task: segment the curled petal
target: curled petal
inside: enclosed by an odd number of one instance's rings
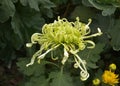
[[[86,40],[85,42],[91,44],[91,46],[86,47],[88,48],[94,48],[95,47],[95,43],[94,42],[90,40]]]
[[[81,38],[85,39],[94,37],[102,35],[102,33],[99,27],[98,29],[98,33],[93,34],[88,36],[84,36]]]
[[[92,19],[88,19],[89,22],[88,23],[85,27],[87,29],[88,29],[90,24],[92,21]]]
[[[27,68],[28,66],[33,65],[36,57],[32,57],[31,62],[26,65]]]
[[[58,45],[54,47],[50,49],[49,49],[44,53],[42,55],[38,56],[38,59],[43,59],[46,55],[47,54],[51,51],[58,47],[60,45]]]
[[[31,62],[26,65],[27,67],[33,64],[34,64],[35,58],[38,57],[38,63],[40,63],[40,59],[43,59],[46,55],[46,54],[55,49],[60,45],[56,45],[56,46],[48,50],[44,53],[41,55],[41,53],[44,48],[43,47],[38,51],[34,54],[31,60]]]
[[[90,28],[87,28],[86,31],[85,35],[91,34],[89,33],[91,32]]]
[[[31,37],[31,41],[34,45],[35,44],[39,41],[41,34],[39,33],[34,33]]]
[[[51,57],[52,60],[58,60],[58,57]]]
[[[97,28],[99,35],[102,35],[102,33],[100,29],[101,28]]]
[[[86,71],[82,71],[80,72],[81,78],[81,80],[84,81],[88,79],[89,75],[90,74]]]
[[[28,43],[27,42],[26,47],[32,47],[33,43]]]
[[[76,62],[74,65],[74,68],[78,68],[79,66]]]
[[[80,69],[82,71],[84,71],[84,68],[79,64],[83,63],[79,60],[79,61],[75,58],[74,58],[77,65]]]
[[[92,21],[92,19],[88,19],[88,21],[89,21],[87,25],[89,26]]]
[[[46,52],[39,56],[38,55],[38,59],[43,59],[46,55],[46,54],[50,52],[50,50],[47,50]]]
[[[37,56],[39,56],[42,52],[43,48],[41,46],[41,49],[34,54],[31,60],[31,62],[26,65],[27,67],[33,64],[34,64],[34,62]]]
[[[53,52],[51,52],[51,59],[54,60],[58,60],[58,57],[54,57],[53,54]]]
[[[64,56],[61,62],[62,62],[63,66],[67,60],[69,56],[69,55],[66,49],[64,47]]]
[[[78,66],[81,70],[80,74],[82,82],[83,81],[84,81],[88,79],[89,75],[89,72],[88,74],[85,64],[86,66],[86,62],[83,60],[77,55],[75,56],[78,58],[75,58],[75,62],[77,62],[73,65],[77,67]],[[78,60],[77,61],[77,59],[78,59]],[[83,65],[80,65],[81,64]]]
[[[72,51],[71,53],[75,56],[74,58],[76,63],[82,71],[86,71],[87,70],[85,64],[86,66],[86,62],[79,57],[75,52],[75,55]]]
[[[38,59],[38,63],[40,64],[41,59]]]

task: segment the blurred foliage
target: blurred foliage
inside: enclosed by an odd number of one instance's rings
[[[17,66],[19,67],[19,71],[23,74],[23,79],[20,84],[19,86],[74,86],[92,86],[92,80],[97,77],[100,78],[103,72],[107,68],[110,63],[114,63],[118,66],[116,71],[120,76],[120,63],[119,65],[120,59],[120,5],[120,1],[118,0],[0,0],[0,61],[2,61],[5,63],[6,67],[11,68],[12,64],[16,63],[17,61]],[[80,81],[79,76],[79,70],[73,69],[73,63],[71,59],[67,62],[65,67],[61,66],[60,61],[53,61],[49,58],[49,54],[46,59],[47,60],[42,60],[40,64],[36,63],[33,65],[28,67],[24,66],[31,60],[28,58],[31,58],[33,54],[38,48],[38,46],[35,46],[31,49],[26,48],[25,43],[30,42],[30,38],[33,33],[37,32],[41,32],[41,27],[46,23],[50,23],[54,21],[52,20],[56,20],[57,16],[65,17],[66,18],[70,21],[74,21],[77,16],[80,17],[81,21],[87,23],[89,18],[92,18],[92,24],[90,25],[92,32],[92,33],[96,32],[98,27],[102,30],[103,34],[101,37],[94,38],[91,40],[94,40],[97,46],[93,49],[86,49],[78,54],[83,58],[81,59],[83,59],[87,61],[87,68],[89,69],[90,75],[89,79],[88,80],[84,82]],[[0,86],[4,86],[1,81],[1,78],[0,81]],[[59,52],[55,52],[56,54]]]
[[[119,0],[83,0],[83,4],[89,6],[89,4],[91,4],[90,6],[97,8],[98,10],[102,10],[102,14],[103,16],[108,16],[108,15],[111,15],[114,14],[114,13],[117,7],[120,7],[120,1]],[[88,4],[88,3],[90,3]]]

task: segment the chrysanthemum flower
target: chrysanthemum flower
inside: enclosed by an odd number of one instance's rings
[[[64,48],[63,50],[64,52],[64,56],[61,62],[64,65],[68,58],[69,58],[69,54],[73,54],[74,55],[73,57],[75,61],[75,66],[76,68],[80,68],[81,72],[80,71],[81,78],[82,80],[86,80],[89,76],[89,73],[87,72],[86,65],[87,63],[79,57],[77,53],[82,50],[83,50],[87,47],[88,48],[93,48],[95,47],[95,43],[92,41],[87,39],[89,38],[97,36],[100,36],[102,33],[100,29],[98,27],[98,33],[97,33],[90,35],[90,30],[89,25],[91,23],[91,19],[90,18],[88,23],[88,24],[87,24],[80,22],[78,17],[77,17],[75,22],[70,22],[65,19],[66,18],[60,19],[58,16],[58,21],[55,20],[54,22],[49,24],[45,24],[42,29],[42,33],[34,33],[31,38],[31,43],[27,43],[26,46],[30,47],[34,44],[38,43],[41,47],[40,48],[33,56],[30,63],[25,66],[28,66],[33,64],[35,59],[37,58],[39,63],[41,59],[42,59],[50,52],[61,46],[65,47]],[[42,52],[43,50],[47,52],[44,53]],[[92,44],[88,46],[87,45],[87,44]]]
[[[115,84],[119,83],[118,75],[113,72],[107,70],[105,71],[104,72],[102,76],[102,79],[104,83],[112,86],[115,86]]]

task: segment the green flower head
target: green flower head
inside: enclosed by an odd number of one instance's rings
[[[69,22],[66,18],[60,19],[60,17],[59,16],[57,21],[56,19],[53,23],[47,24],[45,24],[42,29],[42,33],[34,33],[31,38],[31,43],[27,43],[26,45],[27,47],[31,47],[32,45],[37,43],[41,46],[40,50],[37,51],[33,56],[30,63],[25,66],[28,66],[33,64],[35,59],[38,58],[38,63],[42,59],[50,52],[54,50],[60,46],[63,46],[64,48],[64,56],[61,62],[64,65],[68,58],[69,58],[69,54],[73,54],[75,56],[73,57],[75,61],[74,67],[76,68],[80,68],[81,72],[80,70],[81,79],[84,80],[85,80],[89,77],[89,73],[87,72],[86,65],[87,63],[79,57],[77,53],[86,48],[93,48],[95,47],[95,43],[93,41],[89,40],[88,39],[92,37],[99,36],[103,33],[101,31],[98,27],[98,33],[97,33],[90,35],[89,35],[91,31],[89,25],[91,23],[91,19],[90,18],[88,23],[88,24],[87,24],[80,22],[79,18],[77,17],[75,22]],[[46,52],[44,53],[41,52],[44,50],[46,50]],[[86,45],[88,44],[92,44],[90,46]]]

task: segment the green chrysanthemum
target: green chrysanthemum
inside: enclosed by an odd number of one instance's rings
[[[73,54],[74,56],[75,62],[74,67],[76,68],[80,68],[81,72],[80,70],[81,79],[84,80],[85,80],[89,77],[89,73],[87,72],[86,65],[87,63],[79,57],[77,53],[82,50],[83,50],[87,47],[88,48],[93,48],[95,47],[95,43],[92,41],[87,39],[92,37],[99,36],[103,33],[101,31],[98,27],[98,33],[90,35],[89,36],[90,32],[89,24],[91,23],[91,19],[90,18],[88,24],[85,24],[79,21],[79,18],[77,17],[75,22],[68,22],[66,18],[60,19],[58,16],[58,21],[55,20],[54,23],[46,24],[44,25],[42,29],[42,33],[34,33],[31,38],[31,43],[27,43],[26,45],[27,47],[31,47],[32,45],[37,43],[42,46],[41,47],[40,50],[37,51],[33,56],[30,63],[25,66],[33,65],[35,58],[38,58],[38,62],[46,56],[46,54],[57,48],[59,48],[59,46],[63,46],[64,48],[64,56],[61,62],[62,62],[63,66],[69,57],[69,54]],[[44,50],[46,50],[46,52],[44,53],[41,52]],[[87,46],[88,43],[92,45],[91,46]]]

